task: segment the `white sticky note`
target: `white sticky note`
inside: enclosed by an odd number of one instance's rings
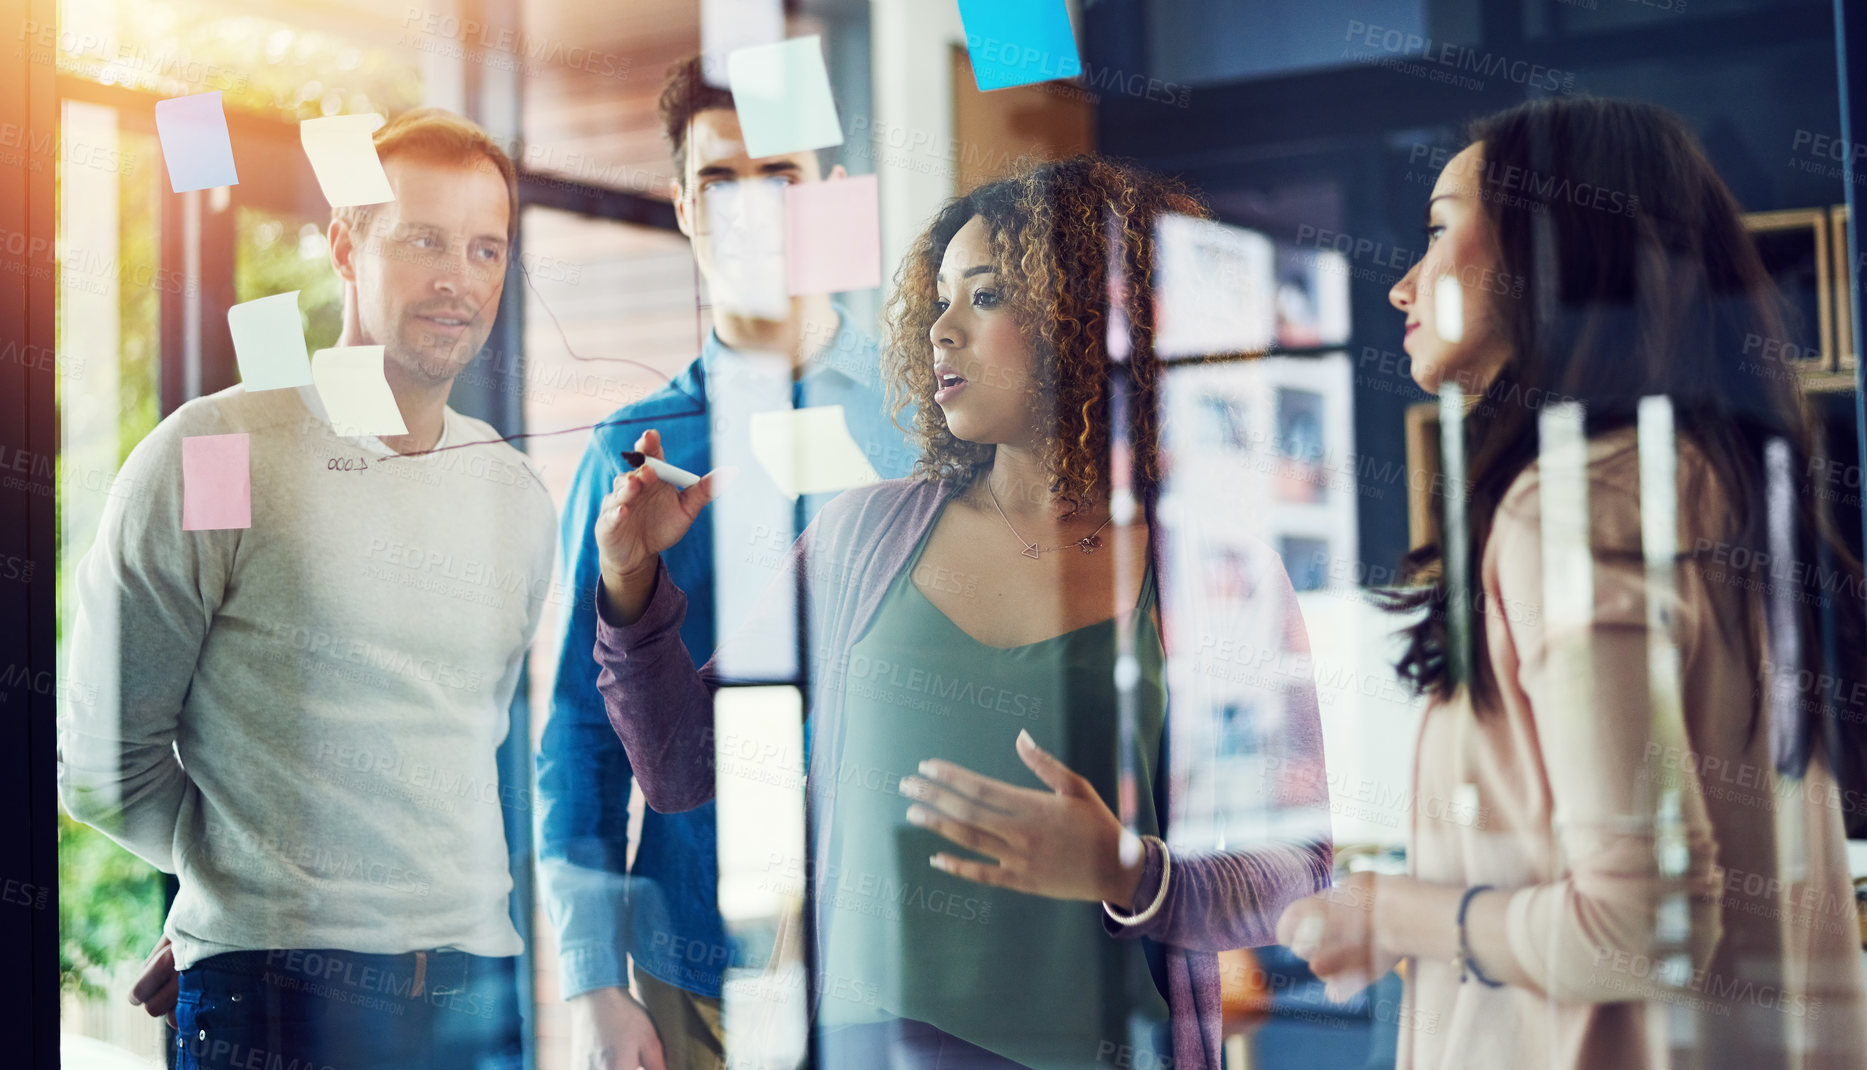
[[[305,120],[300,123],[301,143],[327,201],[333,207],[358,206],[392,201],[394,196],[371,137],[384,121],[380,114],[334,116]]]
[[[731,53],[743,48],[780,42],[785,39],[785,23],[782,0],[701,0],[702,73],[707,84],[726,89],[730,82],[728,61]]]
[[[841,145],[844,139],[830,87],[819,36],[808,36],[739,49],[729,56],[729,80],[748,155],[753,159]]]
[[[1465,327],[1465,308],[1461,283],[1450,274],[1439,279],[1434,286],[1434,321],[1435,331],[1443,341],[1454,345],[1462,340]]]
[[[334,431],[341,436],[396,435],[407,434],[407,429],[384,371],[384,345],[343,347],[320,350],[313,356],[311,370],[314,384]]]
[[[1156,352],[1168,358],[1259,352],[1268,349],[1276,337],[1275,246],[1265,235],[1212,221],[1166,214],[1156,224]]]
[[[234,305],[228,311],[228,322],[243,385],[250,392],[308,385],[313,382],[298,304],[299,291],[292,291]]]
[[[842,405],[754,413],[749,420],[749,434],[753,452],[780,490],[789,497],[842,490],[874,483],[881,480],[848,429]]]

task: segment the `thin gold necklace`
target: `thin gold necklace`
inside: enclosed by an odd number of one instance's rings
[[[1037,543],[1026,540],[1018,533],[999,503],[988,477],[987,488],[993,504],[1010,531],[1023,547],[1022,555],[1033,560],[1039,560],[1042,554],[1074,546],[1084,554],[1091,554],[1103,545],[1098,533],[1113,520],[1112,510],[1110,516],[1091,533],[1075,541],[1051,547],[1039,547]]]

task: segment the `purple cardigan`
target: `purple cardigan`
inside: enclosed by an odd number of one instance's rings
[[[801,582],[809,602],[815,733],[809,764],[807,810],[814,843],[814,872],[826,872],[832,810],[825,787],[836,784],[832,763],[841,748],[843,678],[848,652],[871,623],[885,594],[960,483],[943,480],[895,480],[850,491],[827,505],[793,546],[781,583]],[[1272,945],[1275,924],[1286,905],[1331,885],[1332,846],[1326,834],[1300,843],[1192,854],[1175,849],[1166,897],[1153,917],[1141,924],[1121,925],[1105,917],[1106,930],[1115,938],[1150,938],[1165,946],[1175,1065],[1190,1070],[1218,1070],[1222,1038],[1218,950]],[[649,806],[663,813],[692,809],[714,797],[713,692],[722,681],[713,661],[697,671],[679,635],[687,600],[662,567],[646,613],[632,625],[620,627],[599,612],[595,656],[601,668],[597,684]],[[1318,708],[1307,668],[1308,639],[1287,578],[1278,567],[1282,590],[1266,592],[1284,616],[1284,652],[1304,659],[1282,729],[1284,780],[1276,790],[1283,801],[1328,813]],[[1150,840],[1137,905],[1156,900],[1164,867],[1161,848]],[[747,621],[723,641],[728,647],[782,634],[776,618]],[[774,612],[792,612],[787,599],[773,599]]]

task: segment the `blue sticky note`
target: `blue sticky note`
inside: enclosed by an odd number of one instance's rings
[[[755,159],[841,145],[844,139],[831,91],[819,36],[809,36],[737,49],[728,58],[729,79],[748,157]]]
[[[978,90],[987,91],[1080,76],[1082,67],[1065,0],[957,0]]]
[[[238,180],[220,90],[158,101],[155,105],[155,122],[172,189],[177,193],[237,184]]]

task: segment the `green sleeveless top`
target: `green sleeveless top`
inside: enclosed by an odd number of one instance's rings
[[[973,639],[930,602],[913,581],[926,537],[892,583],[868,632],[851,649],[846,680],[844,737],[831,805],[837,808],[830,869],[816,881],[826,927],[819,1024],[826,1028],[903,1018],[917,1020],[1038,1070],[1117,1065],[1154,1065],[1142,1053],[1171,1057],[1167,1006],[1149,972],[1141,941],[1110,938],[1103,928],[1101,903],[1055,900],[970,882],[934,869],[927,860],[936,853],[970,854],[938,834],[909,824],[898,781],[934,757],[1016,785],[1048,791],[1019,758],[1013,745],[1020,729],[1086,779],[1117,813],[1119,725],[1113,675],[1117,623],[1110,619],[1029,645],[998,649]],[[1153,799],[1164,713],[1163,649],[1152,615],[1157,593],[1150,566],[1139,598],[1136,654],[1141,666],[1135,756],[1140,833],[1159,833]]]

